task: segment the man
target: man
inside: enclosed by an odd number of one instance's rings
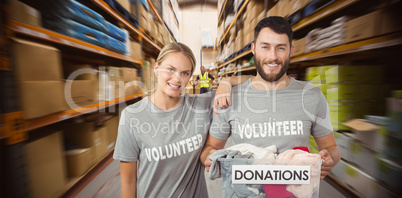
[[[319,148],[321,157],[324,161],[321,170],[321,180],[328,174],[340,159],[340,152],[335,142],[330,121],[328,105],[325,98],[319,88],[308,83],[291,78],[286,74],[294,48],[291,44],[293,32],[288,22],[281,17],[267,17],[259,22],[255,28],[254,41],[251,47],[254,55],[257,72],[257,76],[233,88],[232,93],[232,105],[228,108],[219,112],[219,118],[215,114],[210,129],[210,133],[200,158],[208,172],[211,162],[209,155],[218,149],[222,149],[230,135],[233,144],[246,143],[261,147],[267,147],[274,144],[280,153],[295,147],[309,147],[309,136],[313,136]]]
[[[210,85],[214,79],[214,78],[208,71],[207,73],[204,66],[201,66],[200,68],[201,72],[194,81],[194,85],[196,82],[196,81],[200,81],[200,94],[202,94],[210,91],[209,89]]]

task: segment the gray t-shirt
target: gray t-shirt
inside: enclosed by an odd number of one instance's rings
[[[210,130],[210,134],[214,137],[220,139],[227,139],[231,135],[232,144],[247,143],[262,147],[266,147],[272,145],[276,145],[279,153],[283,152],[294,147],[309,147],[309,136],[320,137],[327,135],[332,132],[332,126],[330,121],[328,105],[326,100],[319,88],[307,82],[299,81],[291,78],[291,82],[287,87],[276,90],[268,91],[256,89],[251,83],[251,79],[237,86],[232,88],[232,105],[228,108],[219,110],[219,117],[214,115]]]
[[[206,141],[212,118],[212,101],[216,92],[211,92],[205,94],[190,96],[186,94],[182,97],[182,101],[179,106],[171,110],[162,110],[153,105],[147,97],[136,103],[127,107],[122,111],[114,155],[114,159],[128,162],[133,162],[137,161],[137,173],[138,177],[137,184],[137,197],[161,197],[165,198],[170,197],[208,197],[204,173],[204,167],[200,162],[199,158],[203,147]]]

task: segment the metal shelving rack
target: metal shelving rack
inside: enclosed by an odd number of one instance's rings
[[[83,41],[70,37],[39,27],[34,26],[9,18],[7,5],[8,0],[0,2],[0,35],[0,81],[2,97],[0,101],[0,148],[2,163],[0,174],[0,195],[7,197],[29,197],[29,183],[27,182],[25,158],[23,148],[28,138],[28,132],[69,119],[103,110],[125,102],[131,101],[145,97],[142,92],[137,94],[89,105],[75,109],[71,109],[41,117],[27,120],[23,118],[23,113],[19,107],[16,90],[16,81],[13,75],[12,67],[11,54],[10,50],[8,46],[10,38],[21,37],[38,41],[61,47],[70,51],[78,50],[77,53],[82,52],[107,60],[119,61],[126,64],[130,64],[140,68],[142,67],[142,60],[135,59]],[[125,26],[127,30],[139,40],[144,45],[148,46],[157,54],[162,49],[155,42],[148,38],[122,16],[113,9],[103,0],[92,0],[91,2],[96,6]],[[77,55],[78,59],[89,62],[105,64],[103,60],[86,58],[81,55]],[[149,4],[160,21],[163,22],[159,15],[155,12],[152,3],[148,0]],[[110,151],[106,157],[110,155],[113,151]]]

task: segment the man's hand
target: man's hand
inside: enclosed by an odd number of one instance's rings
[[[331,156],[327,150],[325,149],[324,149],[319,152],[319,155],[321,155],[321,159],[325,160],[322,162],[321,169],[320,179],[322,180],[323,179],[329,174],[335,164]]]
[[[207,172],[209,172],[210,168],[210,167],[212,164],[212,162],[209,158],[209,157],[212,153],[216,151],[216,149],[211,149],[207,157],[204,162],[204,166],[205,166]]]
[[[218,105],[220,109],[225,109],[231,105],[231,91],[232,87],[231,84],[225,81],[222,81],[220,85],[218,87],[215,95],[213,108],[216,115],[219,116],[218,109]]]

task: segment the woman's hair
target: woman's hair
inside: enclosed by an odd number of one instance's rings
[[[186,45],[181,43],[170,43],[166,45],[165,45],[160,52],[157,58],[156,63],[160,64],[166,59],[168,55],[172,53],[179,52],[185,56],[189,59],[192,65],[191,74],[192,75],[195,69],[195,58],[193,53],[190,48]]]

